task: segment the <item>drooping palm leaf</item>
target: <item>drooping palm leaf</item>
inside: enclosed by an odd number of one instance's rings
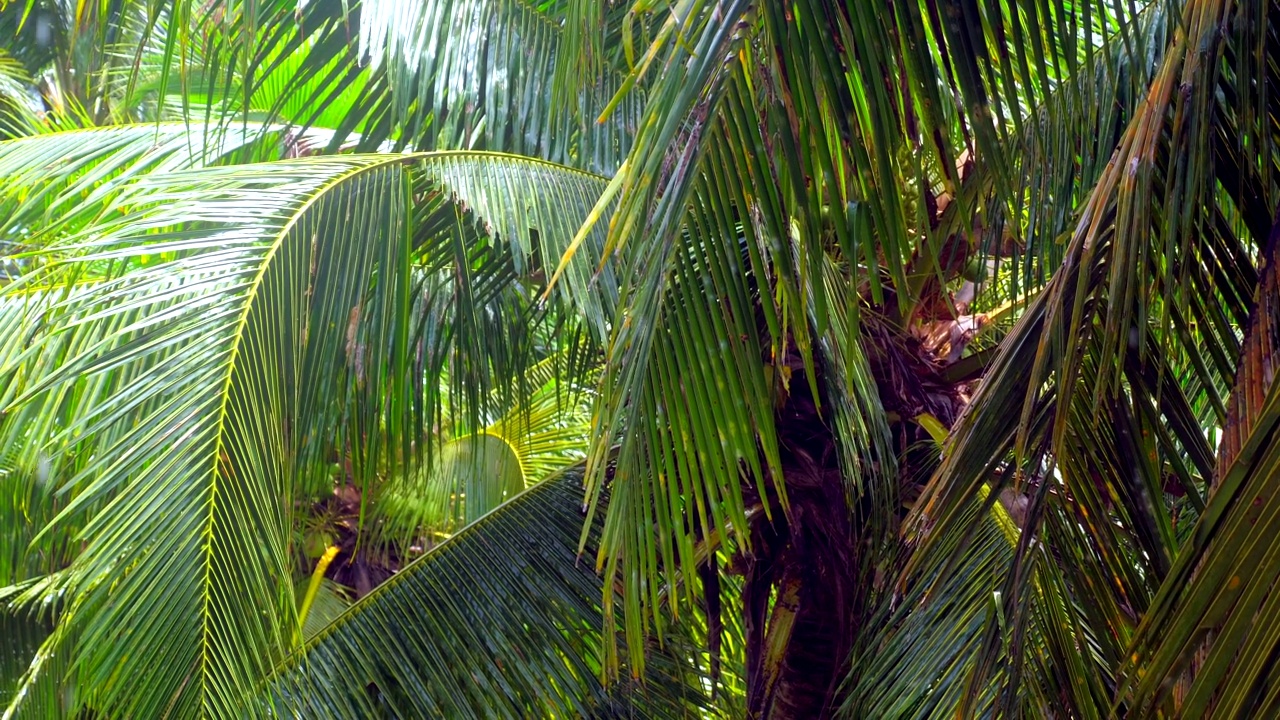
[[[781,375],[760,382],[755,364],[781,365],[789,351],[799,354],[814,401],[829,392],[840,415],[837,425],[848,482],[875,504],[876,547],[890,555],[896,492],[883,423],[858,423],[849,408],[866,407],[862,417],[878,416],[866,392],[874,387],[860,349],[859,308],[865,303],[887,306],[890,328],[909,326],[932,277],[957,274],[956,258],[979,253],[994,232],[971,238],[967,226],[978,209],[1005,216],[1015,236],[1022,233],[1029,188],[1071,196],[1078,190],[1052,183],[1075,174],[1058,163],[1056,181],[1040,175],[1034,159],[1016,170],[1004,158],[1013,136],[1035,152],[1094,168],[1109,146],[1048,133],[1076,125],[1084,114],[1114,122],[1109,106],[1087,100],[1142,81],[1151,38],[1167,24],[1159,12],[1140,35],[1131,33],[1132,12],[1013,4],[872,7],[803,3],[790,7],[687,2],[675,13],[652,18],[649,47],[636,54],[634,75],[654,74],[634,149],[616,181],[621,199],[606,246],[620,256],[625,321],[615,325],[601,397],[589,479],[597,484],[608,464],[618,485],[603,550],[652,584],[685,562],[680,547],[712,529],[740,537],[745,518],[736,495],[740,478],[787,503],[770,410]],[[752,270],[742,287],[752,302],[747,314],[732,305],[738,291],[722,286],[715,265]],[[1099,45],[1120,31],[1136,42],[1115,75]],[[626,608],[646,620],[627,620],[632,645],[646,627],[654,603],[632,590]],[[982,174],[962,181],[955,164],[972,130]],[[760,444],[737,444],[733,425],[715,414],[722,405],[747,422]],[[930,205],[942,194],[965,197],[935,227]],[[1064,217],[1037,220],[1038,204],[1028,222],[1032,233],[1045,233]],[[670,355],[686,384],[652,364]],[[605,452],[626,427],[615,468]],[[818,368],[844,376],[820,389]],[[686,385],[706,394],[682,409]],[[937,89],[949,86],[965,99],[954,104]],[[1043,34],[1045,24],[1088,30]],[[1080,66],[1102,79],[1075,83]],[[658,539],[632,529],[658,524]],[[691,256],[709,259],[682,269],[688,247]],[[688,502],[701,493],[709,499],[704,510]],[[641,17],[649,8],[637,3],[631,13]],[[664,485],[678,475],[679,491]],[[903,76],[902,87],[884,81]],[[838,293],[844,283],[858,292]]]
[[[1254,623],[1275,613],[1276,519],[1267,509],[1266,499],[1274,495],[1280,464],[1277,454],[1275,425],[1280,416],[1274,374],[1276,333],[1274,321],[1280,278],[1276,263],[1280,231],[1273,227],[1262,253],[1262,275],[1244,336],[1238,374],[1235,380],[1218,455],[1211,498],[1134,637],[1119,698],[1133,703],[1139,713],[1158,706],[1170,689],[1168,680],[1186,672],[1178,699],[1179,710],[1190,716],[1219,712],[1230,715],[1273,714],[1279,706],[1271,660],[1280,639]]]
[[[920,518],[928,518],[917,562],[973,531],[962,519],[980,484],[994,476],[1030,498],[1029,525],[1022,535],[1001,602],[1016,637],[1029,638],[1033,592],[1053,591],[1072,645],[1093,649],[1089,664],[1075,666],[1060,652],[1049,669],[1064,687],[1095,688],[1073,695],[1092,704],[1078,711],[1098,716],[1112,711],[1112,700],[1096,689],[1112,687],[1131,662],[1146,676],[1139,695],[1118,697],[1119,707],[1140,714],[1171,700],[1159,687],[1170,688],[1177,670],[1166,645],[1159,664],[1148,665],[1150,646],[1135,635],[1140,619],[1186,585],[1188,559],[1179,545],[1178,506],[1198,512],[1215,472],[1206,429],[1227,419],[1223,395],[1234,374],[1238,347],[1232,323],[1244,324],[1256,278],[1248,256],[1265,238],[1273,202],[1255,190],[1255,170],[1238,163],[1239,151],[1215,137],[1223,126],[1262,139],[1272,132],[1214,104],[1220,92],[1245,98],[1252,108],[1268,102],[1238,83],[1236,71],[1257,39],[1244,24],[1225,36],[1216,29],[1231,10],[1214,3],[1189,3],[1180,30],[1170,36],[1147,94],[1080,212],[1061,267],[1004,342],[1003,350],[955,431],[943,465],[926,494]],[[989,672],[1001,630],[992,625],[975,678]],[[1016,672],[1006,680],[1004,710],[1027,689]],[[1047,546],[1056,565],[1035,565],[1039,548]],[[1237,10],[1267,16],[1266,2]],[[1268,157],[1261,163],[1266,174],[1275,160]]]

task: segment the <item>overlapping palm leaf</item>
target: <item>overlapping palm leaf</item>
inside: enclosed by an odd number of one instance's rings
[[[606,687],[601,680],[606,644],[602,636],[601,579],[587,563],[579,562],[577,548],[582,529],[581,472],[570,471],[536,485],[459,532],[362,599],[281,666],[269,682],[267,703],[279,714],[343,718],[425,716],[462,716],[695,717],[709,702],[701,688],[702,675],[680,652],[692,651],[675,637],[665,650],[654,649],[645,681]],[[597,542],[600,524],[597,520],[588,538],[592,547]]]
[[[1147,712],[1165,702],[1170,684],[1155,679],[1182,676],[1175,700],[1179,711],[1189,716],[1214,713],[1271,715],[1278,709],[1270,658],[1280,644],[1276,634],[1257,622],[1273,612],[1275,580],[1275,520],[1267,509],[1267,500],[1274,492],[1278,468],[1276,452],[1277,387],[1274,381],[1275,314],[1280,275],[1275,262],[1278,234],[1274,226],[1262,250],[1261,277],[1246,328],[1217,458],[1210,497],[1134,637],[1119,699],[1133,702],[1136,712]]]
[[[406,353],[403,337],[389,335],[408,284],[394,280],[408,250],[406,187],[398,157],[241,167],[147,176],[114,200],[123,217],[51,246],[46,268],[23,277],[21,288],[50,288],[15,329],[31,339],[28,352],[49,352],[62,362],[41,368],[22,363],[4,368],[9,408],[19,416],[35,407],[51,415],[72,404],[54,438],[33,438],[36,448],[69,440],[94,456],[59,488],[74,497],[61,514],[103,503],[81,531],[85,547],[57,583],[68,599],[57,637],[76,636],[74,649],[51,640],[47,653],[74,652],[81,675],[91,678],[96,693],[86,701],[106,711],[127,714],[224,714],[285,644],[293,612],[288,553],[290,487],[315,459],[316,437],[337,433],[352,394],[341,351],[352,307],[361,306],[386,354],[366,370],[371,386],[390,390],[387,369]],[[99,282],[84,292],[58,291],[84,274],[97,275]],[[391,409],[398,411],[409,404],[393,391]],[[355,232],[372,234],[373,242],[355,242]],[[144,255],[163,259],[142,265]],[[383,282],[372,284],[376,267]]]
[[[145,126],[140,125],[42,135],[0,144],[0,164],[4,170],[0,196],[8,220],[0,244],[9,254],[2,269],[13,279],[48,260],[38,250],[63,241],[104,217],[123,189],[143,175],[168,173],[243,158],[278,156],[283,149],[278,142],[262,143],[258,131],[230,131],[220,134],[192,133],[189,125]],[[1,508],[7,533],[5,561],[0,562],[0,587],[64,569],[75,555],[75,538],[84,520],[99,508],[99,504],[81,505],[51,530],[40,532],[66,505],[70,496],[58,486],[84,468],[92,455],[74,450],[75,442],[63,429],[91,407],[108,399],[113,380],[98,375],[64,390],[57,399],[8,410],[3,427],[6,464]],[[34,343],[26,316],[52,301],[48,292],[31,285],[3,296],[2,323],[11,341],[5,343],[0,364],[38,378],[50,374],[73,353],[70,335],[51,343]],[[76,298],[104,272],[111,273],[109,264],[93,268],[85,264],[75,282],[81,289],[62,288]],[[20,388],[16,383],[6,386],[7,403]],[[140,256],[148,263],[164,262],[159,254]]]

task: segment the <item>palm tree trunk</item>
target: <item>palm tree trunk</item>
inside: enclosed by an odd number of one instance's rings
[[[748,641],[748,716],[755,718],[819,718],[829,716],[831,700],[845,670],[858,611],[857,582],[860,560],[833,438],[819,414],[801,373],[792,375],[793,392],[780,412],[779,427],[783,442],[783,468],[791,509],[788,517],[776,512],[772,521],[760,517],[752,529],[754,554],[747,559],[744,595]]]
[[[847,673],[852,643],[867,608],[866,551],[869,546],[849,502],[835,438],[810,391],[797,355],[793,353],[791,391],[777,416],[790,513],[775,513],[771,521],[759,515],[751,527],[753,554],[743,560],[749,717],[774,719],[830,718],[838,687]],[[885,410],[893,417],[895,451],[902,457],[907,449],[929,436],[913,419],[926,411],[949,426],[960,408],[958,389],[943,379],[939,367],[919,343],[886,326],[870,325],[864,331],[864,344]],[[901,493],[910,498],[919,479],[908,461],[899,471]]]

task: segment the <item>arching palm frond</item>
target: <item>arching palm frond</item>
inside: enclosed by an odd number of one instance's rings
[[[456,345],[461,331],[428,348],[413,313],[411,264],[452,263],[454,277],[485,281],[466,249],[435,241],[467,228],[487,230],[489,251],[530,272],[537,257],[557,258],[597,199],[603,180],[551,164],[484,153],[445,153],[410,156],[352,156],[185,170],[168,168],[94,188],[113,187],[92,225],[50,224],[41,264],[6,289],[5,334],[27,339],[20,347],[5,346],[0,388],[5,434],[21,468],[51,463],[51,480],[65,500],[44,535],[72,528],[84,544],[65,569],[20,596],[17,607],[61,595],[58,624],[23,683],[29,688],[62,681],[48,661],[72,656],[77,677],[88,679],[74,703],[108,713],[219,716],[232,713],[261,675],[291,647],[297,611],[290,566],[294,497],[323,473],[331,446],[357,448],[354,483],[372,489],[375,473],[401,473],[423,447],[424,409],[442,401],[410,378],[409,368],[432,353],[468,358],[489,385],[525,373],[520,365],[493,366],[484,347],[471,354]],[[601,293],[586,285],[595,268],[573,267],[586,289],[572,300],[602,318]],[[453,293],[455,316],[474,315],[484,293]],[[484,223],[462,223],[457,211],[441,216],[440,202],[471,207]],[[29,692],[14,710],[41,716],[40,693]],[[425,365],[425,387],[440,387],[445,365]],[[590,242],[576,263],[604,257]],[[513,275],[496,278],[518,288]]]
[[[178,715],[226,714],[287,644],[294,612],[288,557],[291,488],[318,452],[314,438],[336,432],[355,393],[342,353],[352,307],[364,306],[366,322],[387,352],[365,368],[367,386],[381,389],[397,413],[405,399],[384,369],[403,365],[404,341],[392,332],[407,284],[394,280],[408,253],[408,202],[400,158],[353,158],[151,175],[128,187],[114,202],[124,216],[51,246],[47,267],[24,277],[21,286],[59,288],[89,272],[102,279],[79,294],[47,293],[39,312],[26,315],[33,348],[61,360],[36,375],[24,363],[4,368],[9,408],[21,417],[33,408],[53,414],[65,403],[79,406],[51,439],[92,454],[61,487],[73,497],[62,516],[93,503],[104,503],[80,531],[86,545],[56,584],[68,601],[43,655],[74,654],[79,675],[93,678],[93,694],[78,700],[108,712],[157,716],[167,707]],[[383,292],[370,292],[377,267]],[[79,396],[80,389],[98,390],[98,397]]]
[[[576,557],[582,528],[581,473],[570,471],[524,492],[450,538],[357,603],[280,667],[269,683],[270,703],[278,714],[348,718],[391,716],[468,716],[523,717],[549,714],[585,717],[696,717],[706,703],[699,672],[657,649],[643,684],[629,682],[607,689],[600,680],[604,660],[600,577]],[[599,522],[590,534],[592,546],[598,538]]]

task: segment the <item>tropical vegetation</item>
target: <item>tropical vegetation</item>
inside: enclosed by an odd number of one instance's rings
[[[1275,359],[1280,340],[1280,6],[1265,0],[1153,0],[1137,3],[1020,0],[564,2],[560,0],[13,0],[0,6],[0,702],[8,718],[441,717],[1270,717],[1280,714],[1280,593],[1280,395]]]

